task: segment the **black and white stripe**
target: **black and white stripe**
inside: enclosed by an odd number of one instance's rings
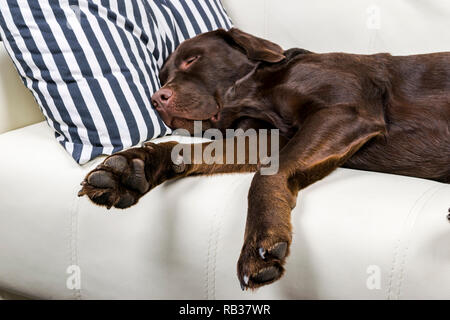
[[[164,135],[170,132],[151,105],[151,95],[160,87],[158,72],[166,58],[182,41],[198,34],[219,28],[229,29],[231,22],[219,0],[64,0],[57,1],[47,0],[32,1],[24,0],[0,0],[0,37],[13,60],[25,84],[32,92],[50,126],[54,128],[57,141],[67,150],[78,163],[83,164],[101,154],[111,154],[155,137]]]

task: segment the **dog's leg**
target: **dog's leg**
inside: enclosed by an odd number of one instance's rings
[[[376,121],[364,119],[343,108],[335,110],[325,110],[319,111],[309,117],[304,123],[302,127],[280,152],[280,171],[274,175],[263,175],[257,172],[252,182],[248,199],[248,210],[247,221],[243,245],[237,268],[239,280],[243,289],[249,288],[253,289],[278,280],[283,274],[284,270],[283,266],[288,255],[291,242],[291,227],[290,214],[292,209],[296,204],[297,191],[324,177],[341,165],[369,140],[383,133],[384,129],[382,124],[377,125]]]
[[[95,204],[108,207],[127,208],[135,204],[142,196],[153,188],[167,180],[194,175],[210,175],[224,173],[254,172],[258,169],[259,151],[256,155],[257,159],[253,162],[250,152],[250,139],[245,139],[243,144],[238,143],[238,138],[232,138],[231,144],[225,139],[222,144],[223,148],[223,153],[214,158],[223,157],[219,164],[209,164],[208,153],[204,150],[211,146],[212,142],[200,144],[182,145],[175,142],[170,142],[157,144],[147,143],[145,147],[129,149],[108,157],[105,161],[87,175],[82,184],[79,196],[87,195]],[[190,149],[190,161],[172,162],[172,151],[175,146]],[[203,156],[203,163],[196,163],[195,156],[199,149]],[[233,148],[234,159],[226,159],[230,147]],[[267,140],[266,150],[271,150],[271,139],[270,135]],[[237,160],[240,152],[243,160],[239,164]],[[280,144],[286,143],[281,139]]]

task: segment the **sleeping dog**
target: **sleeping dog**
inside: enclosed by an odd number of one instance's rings
[[[291,240],[290,212],[296,204],[298,191],[323,178],[340,166],[357,169],[404,175],[450,183],[450,52],[405,56],[392,56],[388,54],[360,55],[340,53],[317,54],[303,49],[284,50],[276,44],[235,29],[205,33],[182,43],[164,64],[160,76],[163,87],[152,97],[152,102],[167,125],[173,128],[183,128],[193,133],[195,120],[202,121],[203,128],[232,129],[278,129],[280,136],[279,171],[273,175],[261,175],[261,163],[249,163],[249,144],[246,144],[246,163],[218,164],[173,163],[171,153],[177,142],[147,143],[144,147],[126,150],[109,157],[86,177],[79,195],[86,195],[95,203],[108,207],[126,208],[132,206],[148,191],[167,180],[184,176],[239,172],[256,172],[249,191],[247,221],[243,245],[237,268],[238,276],[242,289],[254,289],[282,278]],[[204,143],[201,147],[206,149],[209,143]]]

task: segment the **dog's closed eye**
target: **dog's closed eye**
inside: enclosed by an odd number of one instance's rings
[[[191,57],[187,59],[186,59],[181,63],[180,68],[183,70],[185,70],[189,68],[199,57],[200,56],[194,56],[192,57]]]

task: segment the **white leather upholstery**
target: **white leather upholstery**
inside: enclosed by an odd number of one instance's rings
[[[161,185],[140,200],[139,204],[125,211],[96,207],[85,198],[76,197],[80,181],[101,159],[79,167],[54,140],[52,131],[42,122],[0,135],[0,289],[38,298],[88,299],[95,298],[180,298],[235,299],[348,298],[390,299],[427,298],[450,299],[450,224],[446,218],[450,202],[450,186],[426,180],[369,172],[341,169],[300,193],[297,207],[293,210],[294,238],[285,278],[254,293],[241,291],[236,276],[236,263],[242,243],[251,174],[189,178]],[[340,51],[361,52],[384,51],[403,53],[450,50],[449,25],[450,11],[448,1],[367,1],[223,0],[236,25],[244,30],[269,38],[285,47],[297,46],[316,51]],[[20,101],[28,94],[19,81],[9,83],[4,74],[14,75],[2,56],[0,51],[0,129],[23,125],[29,110],[4,118],[23,106],[33,107],[32,100]],[[381,9],[381,30],[366,30],[367,7],[376,3]],[[78,265],[81,271],[81,290],[70,290],[66,287],[67,267]]]
[[[450,51],[450,1],[444,0],[429,0],[425,1],[407,0],[319,0],[310,1],[302,0],[223,0],[225,6],[235,25],[240,28],[251,33],[273,40],[285,48],[299,47],[318,52],[332,52],[337,51],[367,54],[381,52],[388,52],[399,55],[406,54],[446,51]]]
[[[368,172],[342,169],[300,193],[298,205],[293,212],[294,237],[291,255],[288,260],[286,276],[276,284],[261,289],[255,293],[241,292],[236,276],[236,263],[242,243],[246,214],[246,198],[252,174],[189,178],[162,185],[149,193],[133,208],[126,210],[107,210],[95,206],[86,199],[76,197],[80,181],[101,159],[79,168],[54,140],[45,122],[25,128],[0,135],[2,154],[0,158],[0,287],[40,298],[202,298],[232,299],[237,298],[380,298],[449,298],[450,260],[448,245],[450,240],[449,223],[446,218],[450,195],[450,186],[425,180]],[[81,291],[71,291],[66,288],[66,270],[71,264],[81,267]],[[372,265],[379,267],[381,290],[369,290],[365,285]]]
[[[5,49],[2,41],[0,41],[0,134],[10,130],[23,127],[30,124],[42,121],[43,117],[30,91],[25,88],[10,58]]]

